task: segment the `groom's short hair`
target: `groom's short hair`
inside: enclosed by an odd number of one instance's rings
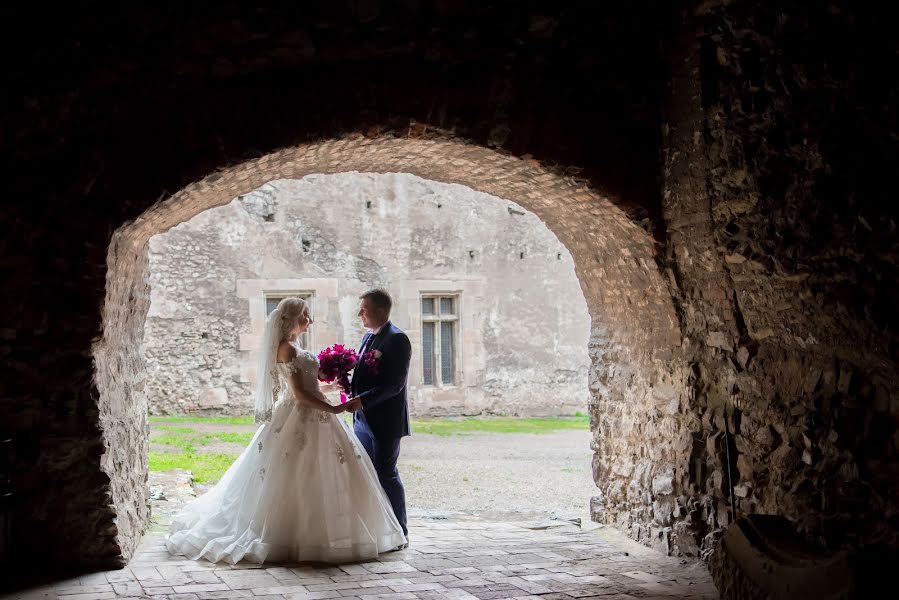
[[[373,306],[384,310],[389,314],[392,307],[392,300],[390,295],[385,289],[376,288],[365,292],[360,297],[360,299],[368,299]]]

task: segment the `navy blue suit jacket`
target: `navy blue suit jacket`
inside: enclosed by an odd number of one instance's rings
[[[388,321],[374,337],[366,351],[379,350],[381,354],[375,373],[361,360],[354,370],[351,386],[352,394],[362,399],[362,410],[354,412],[354,424],[366,425],[377,439],[386,440],[398,438],[410,435],[410,428],[407,398],[407,383],[409,367],[411,359],[411,343],[404,332]],[[372,333],[367,333],[363,340],[360,350],[364,347]]]

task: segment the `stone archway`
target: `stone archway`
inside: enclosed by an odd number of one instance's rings
[[[437,181],[458,184],[516,202],[536,214],[570,251],[592,320],[590,355],[591,424],[594,451],[593,472],[600,494],[592,509],[595,519],[633,527],[630,533],[647,541],[650,530],[667,548],[669,528],[675,493],[686,488],[692,440],[686,415],[686,369],[680,355],[681,337],[668,283],[657,265],[653,238],[606,198],[580,184],[547,171],[535,163],[451,140],[369,139],[359,136],[282,150],[210,175],[176,193],[115,232],[109,248],[106,297],[103,312],[103,335],[94,346],[100,412],[107,448],[102,464],[109,479],[117,527],[112,532],[126,559],[130,557],[146,523],[147,401],[143,394],[140,342],[149,303],[147,245],[150,238],[210,208],[219,206],[274,179],[297,179],[312,173],[367,172],[402,172]]]

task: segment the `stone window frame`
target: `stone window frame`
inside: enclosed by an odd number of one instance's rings
[[[460,339],[462,328],[462,295],[460,291],[447,292],[421,291],[419,295],[418,304],[420,328],[422,335],[422,341],[420,353],[421,363],[421,386],[435,388],[453,388],[458,387],[461,361],[460,357],[462,345]],[[446,322],[453,322],[453,338],[451,383],[444,382],[444,376],[441,359],[441,329],[439,325]],[[432,359],[432,382],[429,384],[424,382],[424,350],[423,337],[424,325],[427,322],[435,323]],[[440,310],[440,299],[451,298],[454,304],[452,317],[444,318]],[[423,312],[422,301],[429,298],[434,299],[435,303],[435,314],[426,316]]]
[[[321,308],[326,310],[329,299],[338,297],[338,280],[334,278],[255,278],[251,279],[238,279],[236,283],[236,296],[246,300],[250,326],[249,331],[240,333],[239,340],[239,351],[251,353],[252,358],[248,361],[243,361],[240,376],[241,381],[255,385],[256,373],[256,358],[263,336],[266,316],[265,307],[265,293],[281,293],[285,291],[292,293],[311,293],[313,300],[312,310],[317,325],[314,336],[310,338],[310,344],[318,344],[322,347],[335,343],[338,339],[339,332],[328,325],[327,320],[322,317],[315,318],[317,306],[322,303]],[[311,346],[308,350],[317,352],[318,346]]]
[[[409,385],[415,388],[416,402],[427,404],[458,400],[458,394],[477,393],[477,372],[482,366],[484,348],[481,329],[470,329],[471,325],[478,322],[477,315],[483,308],[484,285],[483,281],[472,279],[405,279],[395,283],[393,289],[397,290],[394,309],[397,324],[407,332],[413,348],[409,374]],[[421,322],[420,315],[421,311],[420,298],[422,294],[458,295],[462,298],[457,309],[460,317],[459,321],[454,382],[454,387],[425,386],[422,380]]]
[[[282,299],[288,297],[298,297],[304,299],[307,304],[314,321],[316,319],[315,305],[316,299],[314,291],[306,290],[263,290],[263,318],[267,319],[269,314],[267,306],[269,300],[275,298]],[[314,323],[300,336],[299,343],[303,348],[310,349],[314,347]]]

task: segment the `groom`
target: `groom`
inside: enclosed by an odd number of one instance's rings
[[[406,334],[389,321],[392,304],[391,296],[382,289],[373,289],[361,295],[358,315],[369,332],[365,334],[359,353],[361,358],[353,373],[348,409],[354,413],[354,431],[370,457],[395,514],[408,540],[404,489],[396,466],[402,437],[411,435],[406,394],[407,380],[411,355],[411,344]]]

